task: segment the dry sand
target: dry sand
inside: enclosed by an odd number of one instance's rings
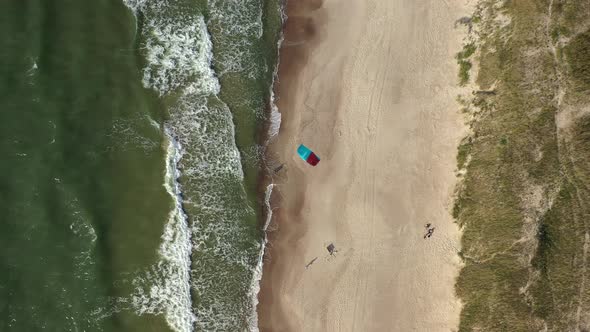
[[[307,1],[290,0],[277,87],[278,106],[283,118],[280,134],[271,147],[275,158],[287,164],[274,181],[278,183],[273,195],[276,208],[266,256],[260,295],[259,324],[262,331],[453,331],[458,325],[461,306],[454,293],[454,283],[460,267],[458,253],[460,232],[450,215],[455,180],[456,146],[465,132],[455,99],[461,91],[456,85],[457,69],[454,54],[460,49],[465,27],[454,28],[454,20],[469,14],[466,0],[343,0]],[[322,158],[318,166],[312,167],[301,161],[294,151],[301,142],[311,148]],[[424,240],[426,222],[436,227],[433,238]],[[335,256],[329,256],[326,247],[332,242],[338,250]],[[305,265],[317,257],[307,269]]]

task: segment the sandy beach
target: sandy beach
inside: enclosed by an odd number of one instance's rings
[[[260,331],[454,331],[458,326],[461,304],[455,296],[454,283],[462,263],[458,257],[460,233],[450,214],[456,180],[456,146],[466,132],[456,99],[462,90],[457,87],[457,67],[454,55],[460,50],[465,27],[454,27],[455,20],[469,14],[468,0],[328,0],[323,1],[289,1],[278,83],[274,86],[282,119],[281,131],[271,146],[271,158],[286,165],[273,179],[277,185],[273,193],[274,217],[270,229],[258,307]],[[302,143],[313,149],[322,160],[316,168],[306,164],[296,155],[296,147]],[[436,228],[432,238],[423,239],[427,222]],[[326,248],[332,242],[338,251],[331,257]]]

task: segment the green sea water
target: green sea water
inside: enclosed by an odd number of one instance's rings
[[[279,4],[273,1],[97,0],[87,1],[8,0],[0,2],[0,241],[0,331],[239,331],[253,328],[255,321],[253,288],[262,240],[258,218],[261,208],[256,185],[263,148],[259,131],[264,120],[274,68],[280,17]]]
[[[122,307],[115,299],[131,294],[132,288],[126,277],[155,262],[163,226],[173,202],[163,187],[164,162],[163,137],[159,128],[152,123],[163,121],[161,107],[153,92],[143,88],[138,54],[134,51],[135,22],[133,16],[121,2],[112,0],[70,1],[19,0],[0,2],[0,172],[0,331],[64,331],[161,330],[163,320],[122,313],[107,315],[108,311],[119,311]]]

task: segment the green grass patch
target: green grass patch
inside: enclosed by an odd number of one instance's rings
[[[464,46],[462,51],[457,54],[457,59],[466,59],[468,58],[475,53],[476,49],[476,45],[473,43],[471,43]]]
[[[462,87],[463,86],[469,82],[469,77],[470,77],[469,73],[472,66],[471,62],[466,60],[460,60],[458,61],[459,67],[459,83]]]
[[[456,57],[459,67],[459,85],[466,85],[469,81],[469,73],[472,67],[472,63],[468,59],[475,53],[476,49],[476,44],[471,43],[464,46],[462,51],[457,53]]]

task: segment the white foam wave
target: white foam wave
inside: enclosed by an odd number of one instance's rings
[[[167,131],[167,135],[169,139],[168,160],[166,175],[166,188],[169,193],[174,199],[175,206],[170,215],[170,221],[167,225],[163,235],[163,242],[160,249],[160,253],[164,259],[176,265],[175,274],[170,276],[169,289],[164,294],[167,299],[176,299],[178,300],[167,307],[166,317],[169,324],[178,331],[192,331],[192,326],[196,319],[192,309],[190,290],[190,267],[191,263],[190,258],[191,249],[190,244],[190,232],[187,217],[182,208],[181,189],[178,181],[180,174],[177,167],[182,155],[182,148],[179,143],[174,140]]]
[[[211,67],[212,55],[212,44],[207,32],[207,28],[203,16],[192,16],[178,17],[173,19],[158,15],[147,19],[144,27],[146,39],[144,47],[146,59],[148,63],[143,72],[143,82],[146,87],[151,87],[161,95],[171,92],[190,83],[189,89],[192,93],[197,91],[202,94],[218,94],[220,87]]]
[[[282,120],[281,114],[278,110],[278,108],[275,103],[275,97],[274,92],[272,86],[271,88],[270,97],[271,109],[269,121],[269,139],[271,139],[277,135],[278,135],[280,129],[281,123],[281,118]]]
[[[265,204],[267,217],[263,227],[264,237],[262,245],[261,245],[257,264],[254,271],[254,274],[251,286],[251,293],[250,293],[252,304],[253,312],[249,320],[249,332],[259,332],[258,323],[257,307],[259,302],[258,297],[260,290],[260,282],[262,278],[263,266],[263,259],[267,241],[268,243],[266,232],[272,219],[272,209],[270,204],[270,200],[275,184],[270,183],[265,190]]]
[[[72,223],[69,227],[72,232],[76,235],[83,237],[89,240],[89,242],[93,244],[97,239],[96,233],[94,229],[90,223],[84,221],[80,215],[80,212],[76,211],[78,212],[74,212],[74,216],[78,219]]]
[[[124,4],[125,5],[132,11],[135,13],[140,9],[146,5],[146,3],[150,0],[122,0]]]
[[[184,205],[190,211],[198,211],[191,214],[191,238],[194,252],[199,258],[194,260],[191,278],[192,291],[201,300],[193,306],[198,319],[195,325],[199,330],[210,331],[236,331],[243,323],[245,317],[250,317],[253,311],[249,303],[240,302],[239,298],[249,299],[250,285],[254,272],[251,258],[256,256],[260,248],[260,243],[254,242],[247,236],[251,232],[244,223],[245,219],[253,218],[255,214],[249,205],[243,185],[244,176],[239,153],[235,141],[235,135],[231,112],[227,106],[215,97],[207,98],[199,95],[187,94],[180,98],[179,103],[170,110],[169,127],[174,129],[174,135],[186,149],[180,164],[183,174]],[[228,287],[243,289],[236,293],[227,294]],[[256,248],[254,255],[243,248]]]
[[[180,175],[177,169],[177,165],[182,155],[182,146],[172,138],[168,131],[166,131],[168,138],[166,173],[164,186],[174,201],[174,205],[171,211],[162,236],[162,243],[159,250],[162,260],[143,277],[134,281],[137,286],[136,291],[131,300],[132,306],[139,315],[147,313],[164,315],[168,324],[173,330],[181,332],[191,332],[196,318],[192,310],[190,287],[190,255],[191,251],[190,240],[190,232],[187,217],[182,208],[181,190],[178,181]],[[149,285],[146,291],[142,284],[147,281]]]
[[[270,87],[271,109],[269,132],[269,140],[276,136],[279,132],[282,118],[277,106],[274,91],[274,86],[278,79],[278,73],[280,62],[280,51],[282,44],[284,41],[284,35],[281,29],[280,37],[277,43],[277,56],[276,54],[277,61],[273,73],[273,79]],[[281,24],[283,25],[287,17],[284,9],[281,9]]]
[[[243,171],[241,167],[240,155],[235,142],[235,131],[230,110],[227,106],[221,103],[214,105],[208,105],[206,96],[196,94],[186,93],[179,101],[178,105],[171,110],[170,127],[177,140],[184,146],[190,147],[190,152],[186,152],[181,162],[184,174],[200,178],[208,178],[213,180],[229,176],[243,181]],[[204,192],[202,201],[204,206],[218,206],[213,201],[207,202],[208,192]]]
[[[280,51],[282,44],[284,41],[284,35],[281,30],[279,39],[277,42],[277,56],[276,54],[277,61],[273,73],[273,79],[270,88],[270,97],[271,109],[269,123],[269,131],[268,135],[269,141],[278,134],[280,129],[282,117],[277,106],[274,91],[274,86],[278,79],[278,72],[280,61]],[[284,10],[281,10],[281,23],[283,24],[287,18]]]
[[[253,77],[260,69],[256,60],[257,55],[252,50],[252,40],[260,39],[263,33],[263,25],[262,18],[263,10],[262,6],[263,2],[258,0],[211,0],[208,2],[209,14],[209,23],[218,34],[219,42],[224,45],[225,51],[219,55],[216,61],[220,66],[220,70],[219,75],[221,76],[227,73],[240,72],[244,72]]]

